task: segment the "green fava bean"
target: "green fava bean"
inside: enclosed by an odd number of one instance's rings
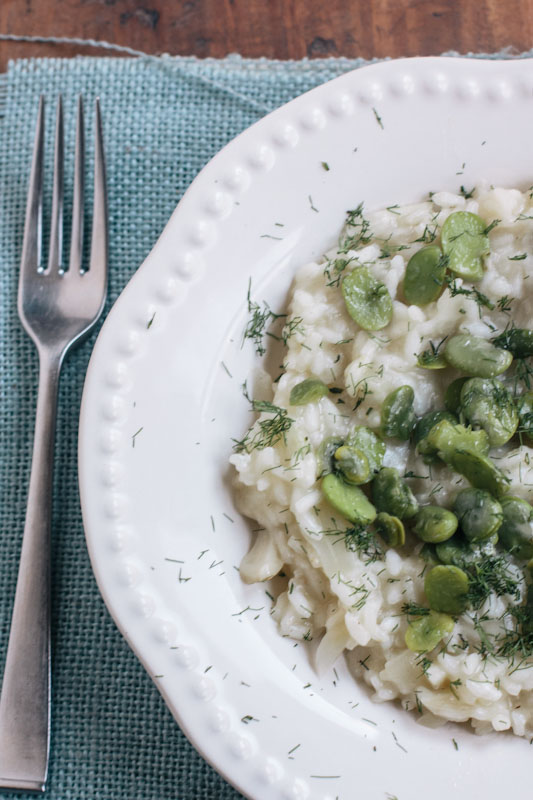
[[[519,418],[512,396],[502,383],[493,379],[473,378],[465,382],[461,392],[461,412],[463,416],[471,425],[481,427],[486,431],[491,446],[501,446],[510,440],[517,430]]]
[[[351,317],[362,329],[373,331],[382,329],[391,322],[393,311],[393,306],[391,297],[385,285],[377,279],[367,267],[360,267],[355,269],[344,278],[341,287],[347,310]]]
[[[401,519],[407,519],[413,517],[417,512],[418,508],[418,504],[410,488],[400,476],[397,470],[393,468],[382,468],[372,483],[372,495],[373,501],[378,511],[382,512],[386,512]]]
[[[429,505],[419,509],[415,522],[414,531],[418,538],[425,542],[432,543],[439,543],[451,538],[457,529],[458,525],[458,520],[454,513],[442,507]]]
[[[456,379],[450,383],[445,392],[444,401],[445,408],[451,413],[459,415],[461,402],[461,391],[463,386],[469,378],[467,377],[462,377]]]
[[[455,499],[454,506],[454,511],[458,518],[462,530],[466,538],[472,542],[478,542],[487,539],[495,534],[502,524],[503,514],[501,504],[487,492],[480,489],[468,488],[459,492]]]
[[[422,368],[432,370],[448,368],[448,364],[442,354],[428,349],[417,355],[417,366]]]
[[[398,517],[390,515],[386,512],[379,512],[377,516],[374,524],[377,532],[389,547],[393,548],[405,545],[405,529],[403,523]]]
[[[419,555],[430,567],[438,565],[440,562],[438,558],[436,553],[436,549],[435,545],[429,543],[425,543],[421,549]]]
[[[416,423],[416,418],[413,407],[414,397],[414,392],[411,386],[405,385],[399,387],[395,390],[386,396],[381,409],[381,433],[386,436],[403,440],[408,440]]]
[[[521,359],[533,356],[533,330],[528,329],[510,328],[492,340],[494,345],[511,352],[514,357]]]
[[[452,424],[448,419],[443,419],[431,427],[426,437],[417,445],[420,452],[437,454],[448,463],[453,454],[460,450],[466,450],[486,455],[489,451],[489,444],[486,432],[482,430],[474,431],[459,424]]]
[[[410,622],[405,635],[405,642],[407,647],[414,652],[428,652],[434,649],[444,637],[452,633],[455,624],[453,618],[447,614],[441,613],[434,611],[430,612]]]
[[[310,377],[297,384],[292,388],[289,401],[291,406],[304,405],[318,401],[329,393],[328,387],[319,379],[314,377]]]
[[[407,265],[403,285],[403,292],[406,303],[420,306],[424,306],[437,299],[441,292],[446,272],[446,262],[439,247],[435,245],[431,245],[416,252],[410,259]]]
[[[351,431],[346,439],[345,444],[350,447],[353,447],[361,451],[366,456],[372,473],[378,472],[382,464],[386,450],[386,446],[382,439],[373,431],[369,428],[365,426],[355,426]]]
[[[474,564],[480,564],[485,557],[496,555],[496,545],[498,541],[498,535],[495,534],[479,543],[470,542],[456,534],[455,536],[445,542],[436,545],[435,552],[437,559],[442,563],[448,565],[453,565],[465,569]]]
[[[364,525],[373,522],[376,517],[376,510],[359,487],[354,485],[348,484],[335,474],[331,473],[323,477],[321,487],[324,495],[328,502],[343,516],[351,522]]]
[[[341,437],[331,436],[325,438],[320,444],[317,451],[317,457],[318,477],[322,477],[325,475],[334,471],[334,455],[338,448],[342,446],[344,441]]]
[[[445,345],[444,356],[448,364],[473,377],[489,378],[494,377],[506,371],[512,362],[513,358],[510,352],[494,346],[490,341],[470,334],[459,334],[450,338]]]
[[[453,565],[439,565],[430,569],[425,578],[424,588],[430,608],[435,611],[458,616],[466,610],[468,603],[469,577],[463,570]]]
[[[457,211],[449,215],[443,225],[441,233],[441,241],[444,254],[448,256],[448,267],[455,274],[470,281],[479,281],[483,276],[483,262],[482,257],[490,252],[490,245],[488,237],[485,232],[487,226],[479,216],[470,212]]]
[[[364,454],[356,448],[343,445],[337,449],[334,455],[336,469],[341,472],[343,477],[348,483],[356,485],[368,482],[371,478],[371,472],[368,460]]]
[[[449,465],[467,479],[474,487],[485,490],[496,497],[501,497],[508,489],[509,479],[488,457],[476,452],[472,452],[465,450],[457,450],[446,460]]]
[[[528,560],[533,558],[533,507],[524,500],[514,497],[507,497],[502,502],[503,520],[498,532],[501,545],[509,552],[521,559]]]

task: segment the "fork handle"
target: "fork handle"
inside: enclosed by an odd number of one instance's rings
[[[8,647],[0,700],[0,787],[30,791],[44,791],[47,776],[50,728],[50,617],[51,602],[50,579],[50,545],[53,462],[58,386],[62,357],[41,352],[33,454],[24,531]]]

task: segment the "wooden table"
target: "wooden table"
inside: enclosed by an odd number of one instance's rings
[[[71,37],[102,40],[148,52],[220,57],[236,51],[244,56],[295,59],[333,56],[366,57],[436,55],[449,50],[491,52],[510,46],[518,52],[533,47],[533,0],[0,0],[0,33],[45,37]],[[0,42],[0,71],[5,70],[8,59],[35,56],[72,56],[76,54],[105,54],[105,51],[71,44]]]

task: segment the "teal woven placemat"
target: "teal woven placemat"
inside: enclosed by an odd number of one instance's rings
[[[66,113],[66,131],[73,137],[76,96],[81,91],[89,104],[97,95],[101,96],[108,167],[110,222],[110,284],[108,309],[152,247],[183,192],[202,166],[228,141],[267,112],[316,85],[360,64],[349,60],[280,63],[229,58],[225,60],[80,58],[73,60],[31,60],[12,63],[0,86],[0,520],[0,663],[5,656],[24,517],[37,382],[37,361],[33,346],[20,327],[16,310],[16,292],[26,193],[38,96],[44,92],[50,101],[47,111],[49,164],[55,96],[62,92]],[[49,785],[45,796],[57,800],[228,800],[241,796],[202,760],[174,722],[159,693],[119,633],[104,606],[93,577],[85,545],[77,487],[77,419],[84,377],[93,339],[69,355],[62,376],[57,440],[53,527],[53,723]]]

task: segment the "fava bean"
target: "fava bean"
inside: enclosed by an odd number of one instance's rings
[[[407,647],[414,652],[428,652],[434,649],[444,637],[452,633],[455,624],[453,618],[447,614],[441,613],[434,611],[430,611],[429,613],[411,621],[408,626],[405,636],[405,642]]]
[[[420,508],[416,516],[414,527],[414,531],[418,538],[425,542],[432,543],[439,543],[451,538],[457,529],[458,525],[458,520],[454,513],[442,507],[429,505]]]
[[[416,423],[416,418],[413,407],[414,397],[414,392],[411,386],[405,385],[398,388],[386,396],[381,409],[381,431],[383,435],[404,440],[408,440]]]
[[[454,501],[454,511],[458,518],[462,530],[466,538],[472,542],[478,542],[487,539],[497,532],[502,523],[503,515],[501,504],[486,491],[474,488],[467,488],[460,491]]]
[[[483,256],[490,252],[490,245],[488,237],[485,232],[487,226],[479,216],[470,212],[458,211],[449,215],[442,227],[441,240],[443,252],[448,256],[448,265],[450,270],[457,275],[470,281],[479,281],[483,276]]]
[[[487,434],[490,446],[501,446],[510,440],[517,430],[519,418],[512,395],[501,382],[494,379],[472,378],[465,382],[461,391],[461,412],[465,419],[472,425],[482,427]]]
[[[323,477],[321,487],[324,495],[327,501],[343,516],[351,522],[365,525],[373,522],[376,516],[376,510],[361,489],[357,486],[348,484],[340,477],[332,473]]]
[[[364,453],[368,461],[372,473],[378,472],[382,464],[386,449],[386,445],[383,441],[376,433],[366,426],[355,426],[351,431],[346,439],[345,444],[350,447],[354,447]]]
[[[439,247],[435,245],[430,245],[419,250],[411,257],[407,265],[403,285],[403,292],[406,303],[420,306],[424,306],[437,299],[441,292],[446,272],[446,262]]]
[[[419,451],[438,454],[442,459],[448,463],[453,454],[458,451],[471,451],[486,455],[489,451],[488,436],[484,430],[474,431],[459,424],[452,424],[448,419],[443,419],[431,427],[426,437],[418,445]]]
[[[297,384],[292,388],[289,401],[291,406],[304,405],[318,401],[329,393],[328,387],[319,379],[314,377],[310,377]]]
[[[372,483],[372,497],[375,505],[378,511],[382,511],[402,519],[407,519],[413,517],[417,512],[418,508],[418,504],[410,488],[400,476],[397,470],[393,468],[382,468]]]
[[[495,346],[488,340],[468,334],[459,334],[450,338],[446,343],[444,351],[444,356],[448,364],[473,377],[480,377],[487,378],[494,377],[506,371],[512,362],[513,358],[511,353]]]
[[[533,507],[523,499],[510,496],[502,500],[503,520],[498,532],[501,545],[508,551],[521,559],[528,560],[533,558]]]
[[[344,445],[337,449],[334,455],[336,469],[341,472],[343,477],[348,483],[356,485],[368,482],[371,478],[371,473],[369,463],[367,458],[360,450]]]
[[[341,437],[331,436],[325,438],[320,444],[317,451],[317,459],[318,477],[322,477],[325,475],[334,471],[334,455],[338,448],[344,444],[344,441]]]
[[[435,611],[458,616],[466,610],[468,603],[469,577],[463,570],[453,565],[439,565],[430,569],[425,578],[424,587],[430,608]]]
[[[480,542],[470,542],[457,534],[450,539],[435,546],[435,553],[438,560],[444,564],[456,566],[466,570],[471,565],[481,563],[485,558],[496,554],[496,545],[498,541],[498,535],[494,534],[490,537]]]
[[[445,359],[443,353],[434,349],[430,348],[418,354],[417,359],[417,366],[426,369],[434,370],[439,369],[444,369],[448,367],[448,364]]]
[[[367,267],[357,267],[342,280],[342,291],[348,313],[362,329],[374,331],[379,330],[388,325],[392,318],[393,306],[391,297],[385,285],[377,279]]]
[[[501,497],[504,493],[508,491],[509,479],[488,457],[476,452],[470,452],[466,450],[458,450],[451,454],[449,458],[445,459],[450,466],[465,477],[474,487],[485,490],[496,497]]]
[[[494,345],[511,352],[514,357],[521,359],[533,356],[533,330],[516,328],[510,328],[492,340]]]
[[[391,515],[386,512],[379,512],[377,516],[374,524],[377,532],[389,547],[393,548],[405,545],[405,529],[402,522],[398,517]]]

